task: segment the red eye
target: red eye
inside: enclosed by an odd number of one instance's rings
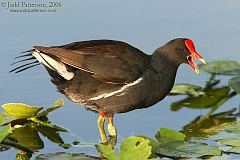
[[[184,47],[179,48],[183,51],[186,51]]]

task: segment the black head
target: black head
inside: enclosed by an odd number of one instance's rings
[[[199,72],[198,68],[194,61],[194,57],[198,59],[205,64],[206,64],[205,60],[203,59],[201,55],[197,53],[193,42],[191,39],[183,38],[178,38],[173,40],[172,40],[167,43],[163,46],[156,50],[155,52],[161,52],[161,53],[166,55],[169,59],[173,61],[178,65],[182,63],[186,63],[190,65],[195,71],[198,75]]]

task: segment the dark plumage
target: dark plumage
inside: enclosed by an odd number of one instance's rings
[[[58,90],[67,96],[71,101],[85,105],[88,109],[109,115],[117,113],[127,112],[136,109],[149,107],[163,99],[169,93],[173,86],[178,66],[183,63],[189,63],[198,74],[198,71],[193,59],[197,58],[203,62],[205,62],[195,49],[192,41],[184,38],[179,38],[169,42],[156,50],[152,55],[148,55],[136,48],[124,42],[109,40],[97,40],[77,42],[61,46],[44,47],[40,46],[33,46],[32,50],[27,51],[26,55],[19,56],[18,58],[27,57],[27,59],[18,61],[30,61],[36,58],[39,62],[43,64],[52,78],[52,82],[57,86]],[[16,68],[11,71],[19,72],[39,64],[34,61]]]

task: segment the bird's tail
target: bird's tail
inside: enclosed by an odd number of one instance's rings
[[[33,49],[26,51],[20,53],[24,53],[23,55],[15,57],[17,58],[14,58],[19,60],[15,62],[11,65],[15,65],[21,63],[21,65],[16,67],[9,72],[13,72],[18,73],[30,68],[31,68],[40,64],[43,64],[44,67],[48,69],[48,71],[51,70],[54,72],[55,72],[67,80],[71,80],[73,78],[74,74],[73,72],[69,71],[68,72],[67,66],[63,63],[56,57],[52,55],[50,55],[41,51],[41,48],[44,49],[44,47],[40,47],[36,46],[37,47],[33,47]],[[26,63],[23,62],[28,62]]]
[[[18,66],[9,71],[10,73],[13,72],[18,73],[33,67],[38,65],[40,64],[38,60],[36,60],[36,58],[32,55],[33,49],[29,50],[28,50],[20,53],[24,55],[22,55],[15,57],[16,60],[18,60],[10,65],[12,65],[16,66],[17,64]],[[21,65],[18,65],[19,64]]]

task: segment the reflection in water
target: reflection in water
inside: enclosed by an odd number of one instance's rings
[[[202,116],[197,117],[190,123],[184,126],[182,131],[181,132],[185,134],[186,138],[186,139],[191,140],[189,139],[203,138],[208,137],[212,135],[214,135],[221,131],[222,131],[222,129],[221,125],[225,123],[234,122],[237,120],[236,114],[233,113],[237,110],[236,109],[232,109],[232,110],[225,112],[220,113],[212,115],[209,117],[200,117]]]
[[[38,131],[34,128],[27,124],[27,125],[14,129],[12,133],[8,138],[26,147],[32,151],[37,151],[44,148],[44,144],[38,133]],[[32,124],[32,126],[36,126],[38,124]]]
[[[194,96],[196,95],[196,90],[188,90],[188,92],[179,92],[179,94],[188,96],[183,99],[178,101],[171,104],[171,110],[173,111],[177,111],[184,107],[190,108],[193,109],[198,109],[211,108],[209,112],[206,116],[208,117],[212,115],[221,105],[238,94],[234,90],[233,92],[229,86],[218,86],[221,80],[217,80],[215,74],[211,74],[211,75],[210,79],[206,82],[206,85],[199,90],[197,91],[205,94],[199,94],[198,96]],[[175,92],[177,91],[172,91]]]

